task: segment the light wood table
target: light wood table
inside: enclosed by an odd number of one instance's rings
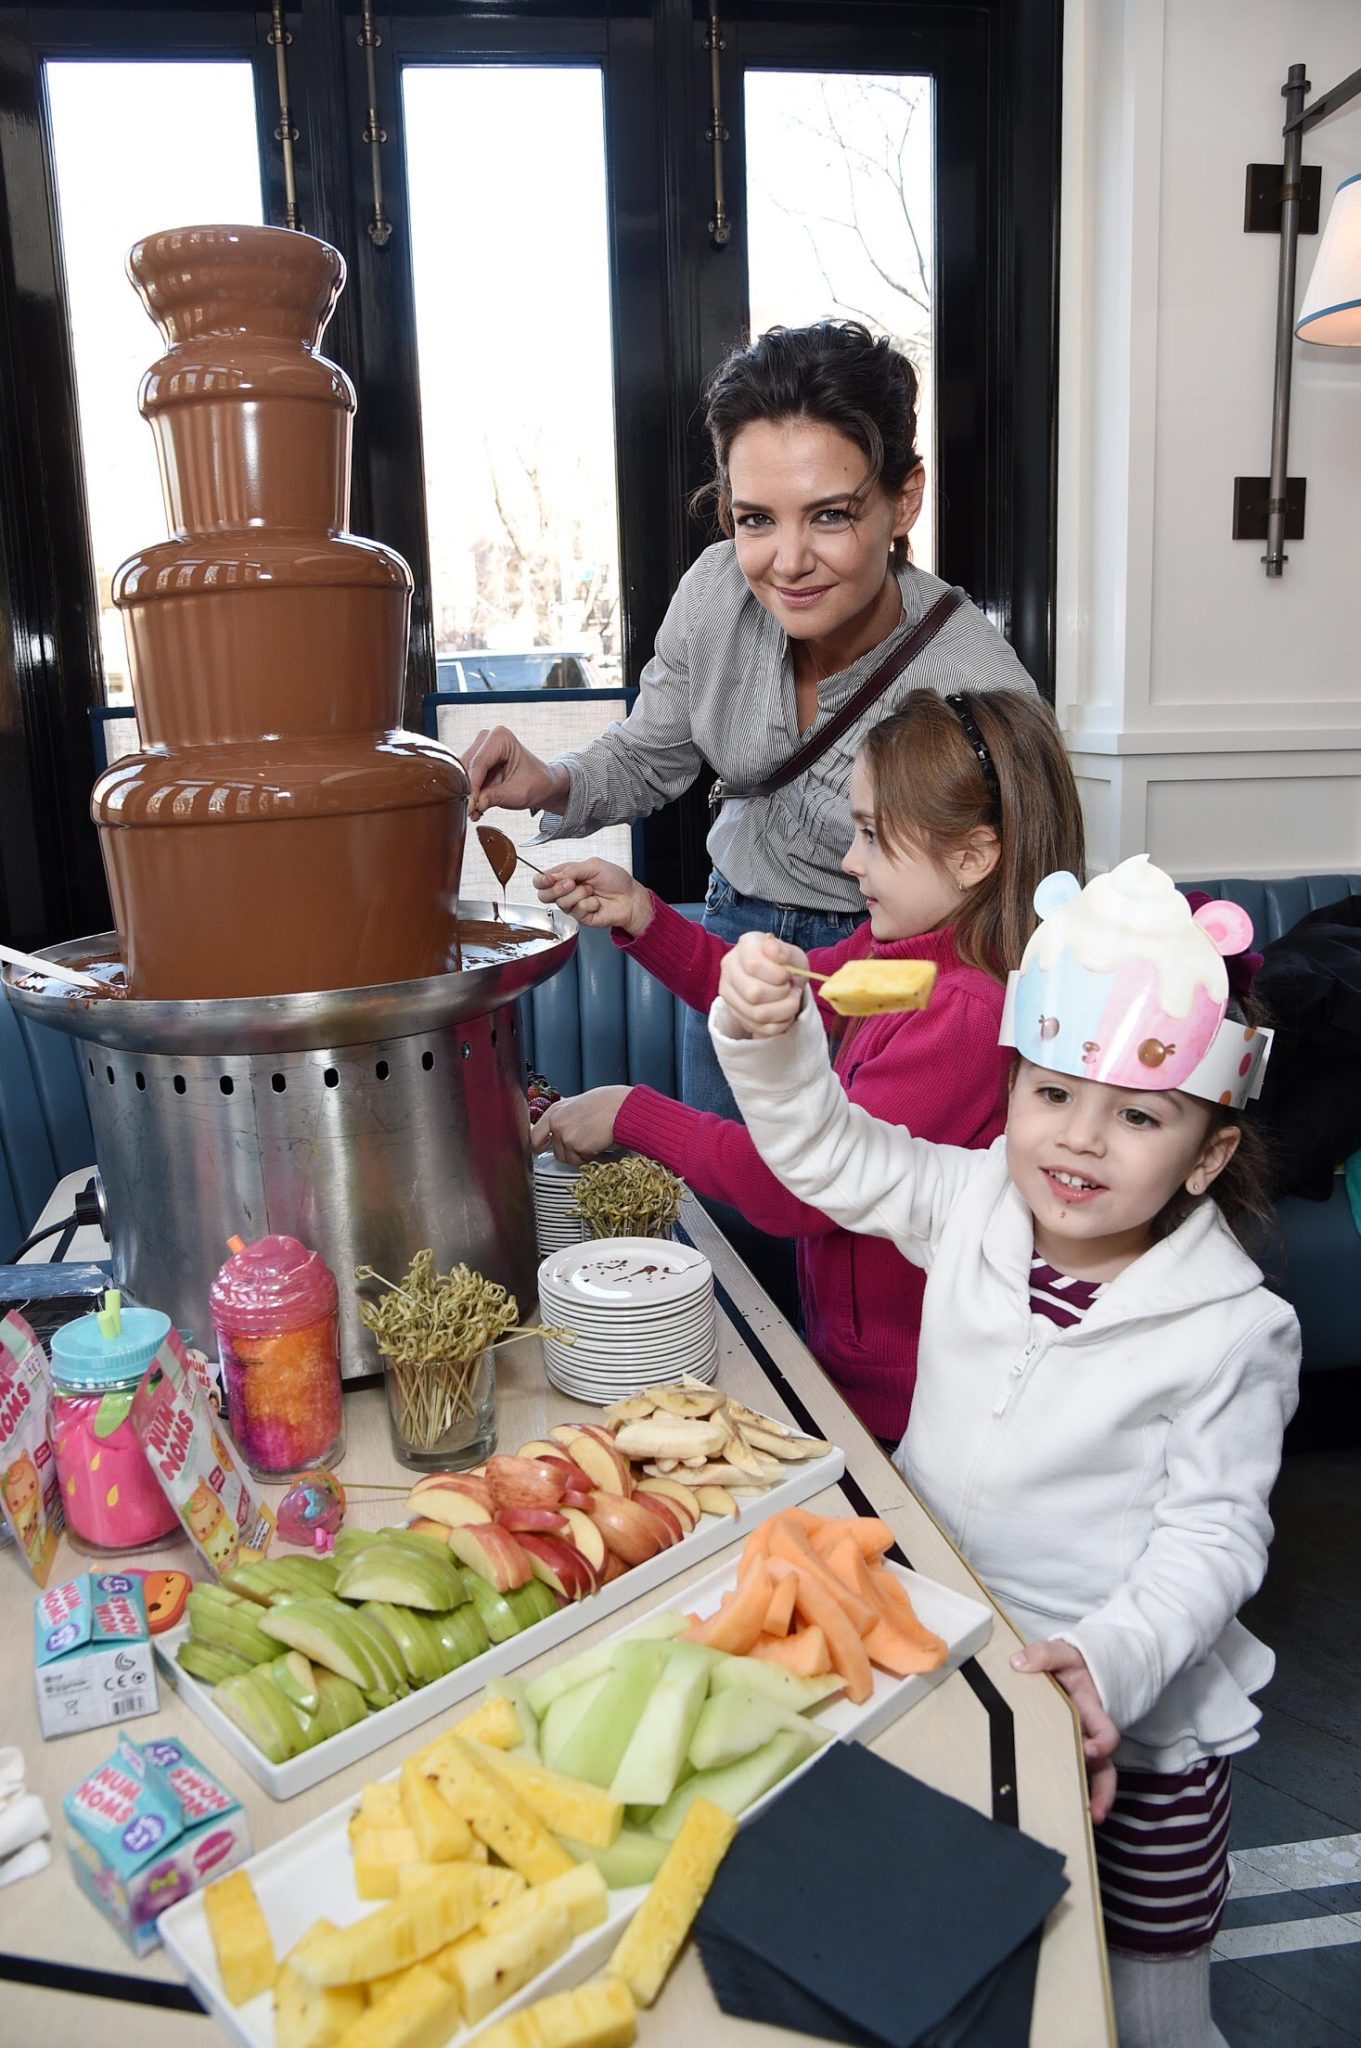
[[[1014,1673],[1008,1661],[1020,1640],[998,1609],[990,1643],[873,1744],[877,1752],[932,1785],[1062,1851],[1070,1887],[1047,1921],[1040,1957],[1031,2038],[1038,2048],[1098,2048],[1114,2038],[1076,1720],[1065,1698],[1048,1679]],[[115,1736],[108,1728],[44,1744],[38,1733],[31,1679],[31,1585],[11,1553],[0,1557],[0,1636],[8,1647],[0,1710],[0,1740],[23,1749],[30,1788],[43,1795],[58,1838],[49,1870],[0,1894],[0,2039],[42,2041],[48,2048],[121,2048],[132,2033],[142,2048],[210,2048],[215,2034],[161,1951],[138,1963],[73,1885],[60,1837],[62,1796],[109,1754]],[[714,1264],[721,1311],[720,1383],[748,1402],[837,1442],[847,1455],[844,1480],[809,1503],[820,1511],[882,1514],[913,1567],[976,1598],[989,1596],[698,1205],[690,1203],[682,1227]],[[436,1731],[428,1723],[289,1802],[271,1801],[162,1681],[160,1712],[129,1727],[134,1740],[176,1734],[244,1800],[256,1849],[276,1841],[396,1766]],[[644,2045],[761,2048],[808,2038],[731,2019],[717,2009],[692,1946],[639,2031]],[[537,1343],[527,1341],[500,1354],[498,1412],[501,1445],[511,1449],[557,1422],[596,1414],[558,1394],[545,1381]],[[363,1388],[346,1397],[348,1449],[341,1476],[351,1488],[406,1478],[391,1456],[382,1394]],[[559,1661],[646,1611],[646,1598],[543,1656],[528,1672]],[[396,1518],[400,1495],[363,1500],[349,1511],[353,1524],[376,1527]],[[186,1545],[135,1560],[194,1567]],[[88,1564],[63,1540],[57,1575],[69,1575]],[[674,1588],[715,1569],[712,1557],[669,1584]]]

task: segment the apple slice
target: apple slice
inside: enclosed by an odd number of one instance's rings
[[[660,1521],[667,1534],[668,1545],[678,1542],[688,1533],[688,1526],[674,1504],[649,1495],[634,1495],[630,1503],[651,1514]]]
[[[524,1585],[534,1574],[531,1559],[516,1537],[496,1524],[489,1522],[451,1527],[449,1537],[450,1549],[459,1561],[490,1583],[496,1591],[503,1593]]]
[[[607,1435],[595,1436],[583,1431],[574,1446],[574,1459],[589,1476],[595,1490],[626,1498],[632,1493],[632,1475],[627,1461]]]
[[[561,1457],[563,1446],[556,1442],[544,1439],[530,1441],[521,1445],[515,1455],[521,1458]]]
[[[432,1488],[408,1503],[423,1525],[435,1524],[449,1531],[464,1525],[475,1525],[490,1522],[494,1509],[490,1499],[482,1500],[460,1489],[449,1488],[438,1490]]]
[[[440,1541],[447,1544],[448,1524],[426,1516],[420,1516],[405,1525],[411,1533],[420,1533],[437,1536]]]
[[[575,1439],[582,1433],[582,1427],[578,1425],[559,1425],[551,1428],[548,1432],[548,1438],[562,1446],[570,1446]]]
[[[646,1477],[635,1484],[635,1495],[645,1493],[656,1495],[676,1505],[688,1515],[691,1528],[698,1522],[702,1511],[695,1491],[681,1482],[670,1478]]]
[[[703,1513],[736,1518],[739,1512],[736,1499],[728,1489],[713,1484],[696,1488],[695,1496]]]
[[[668,1536],[658,1517],[620,1495],[598,1490],[593,1497],[591,1515],[607,1546],[627,1567],[643,1562],[668,1545]]]
[[[527,1535],[522,1540],[524,1549],[529,1555],[535,1576],[564,1599],[575,1601],[596,1590],[599,1578],[583,1553],[573,1544],[551,1536]]]
[[[575,1507],[564,1506],[562,1513],[568,1528],[567,1538],[581,1551],[586,1560],[598,1574],[603,1572],[609,1552],[600,1530],[587,1512]]]
[[[531,1507],[507,1507],[498,1510],[494,1518],[495,1522],[517,1536],[524,1533],[555,1536],[570,1540],[569,1527],[562,1513],[552,1509]]]
[[[607,1550],[605,1566],[600,1575],[600,1583],[602,1587],[623,1575],[629,1569],[614,1551]]]
[[[487,1479],[495,1507],[556,1507],[566,1490],[566,1474],[546,1462],[502,1455],[492,1457],[487,1463]]]
[[[559,1507],[564,1513],[568,1508],[589,1512],[591,1498],[595,1488],[583,1474],[581,1485],[570,1487],[564,1494]]]
[[[408,1504],[413,1512],[421,1512],[419,1504],[426,1496],[456,1491],[485,1504],[489,1512],[492,1505],[491,1489],[484,1478],[462,1473],[438,1473],[423,1476],[413,1483],[408,1495]]]

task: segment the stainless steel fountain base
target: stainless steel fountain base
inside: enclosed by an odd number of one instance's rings
[[[115,1281],[214,1348],[207,1293],[233,1234],[291,1233],[326,1257],[340,1284],[342,1365],[347,1379],[376,1368],[372,1337],[359,1323],[352,1273],[362,1263],[398,1280],[414,1252],[429,1244],[442,1267],[461,1260],[508,1287],[526,1309],[534,1298],[536,1258],[524,1054],[514,998],[562,966],[575,947],[575,928],[554,913],[516,909],[516,923],[540,928],[543,940],[510,958],[409,984],[214,1004],[74,999],[56,988],[9,983],[11,999],[36,1021],[54,1024],[76,1038],[109,1214]],[[52,957],[87,957],[104,941],[52,949]],[[463,904],[467,917],[491,916],[491,905]]]

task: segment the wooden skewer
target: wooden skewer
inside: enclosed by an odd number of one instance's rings
[[[801,968],[790,965],[786,970],[791,974],[796,975],[811,981],[824,981],[830,978],[827,974],[810,968]]]
[[[0,943],[0,957],[26,972],[43,974],[47,977],[65,981],[100,995],[108,995],[109,989],[94,977],[51,960],[30,954]]]

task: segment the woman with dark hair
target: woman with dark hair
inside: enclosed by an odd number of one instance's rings
[[[1011,648],[970,603],[909,561],[908,537],[922,507],[926,476],[916,443],[917,379],[909,360],[888,341],[854,322],[826,321],[804,329],[774,329],[730,355],[709,384],[705,411],[716,471],[708,492],[726,539],[708,548],[684,575],[664,619],[631,713],[586,747],[545,764],[502,726],[478,734],[467,758],[474,816],[496,807],[542,811],[542,836],[574,838],[651,813],[689,789],[707,760],[717,775],[704,926],[731,944],[746,930],[769,931],[805,949],[836,944],[863,915],[857,888],[841,865],[853,835],[848,793],[852,762],[867,731],[916,687],[950,691],[1034,687]],[[687,1103],[732,1117],[737,1114],[700,1017],[687,1018],[683,1088]]]

